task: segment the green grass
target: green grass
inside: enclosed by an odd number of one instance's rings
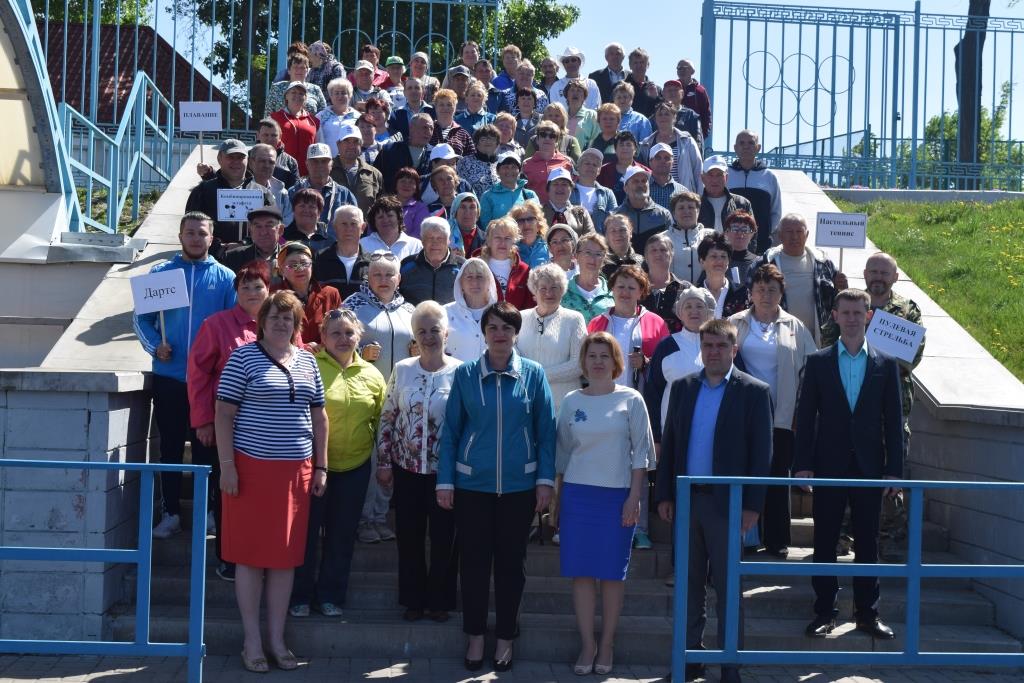
[[[162,192],[155,189],[151,189],[140,194],[139,218],[135,221],[131,220],[132,196],[129,192],[118,226],[118,232],[133,235],[159,198]],[[105,189],[94,190],[91,206],[87,206],[86,190],[82,188],[77,189],[79,201],[83,211],[88,213],[91,218],[100,222],[105,222],[108,208],[107,193]]]
[[[991,354],[1024,382],[1024,201],[1005,201],[989,204],[957,202],[919,203],[882,201],[862,204],[833,199],[842,210],[869,214],[868,236],[880,249],[893,255],[910,278],[982,344]]]

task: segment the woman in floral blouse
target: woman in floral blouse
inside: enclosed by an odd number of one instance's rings
[[[454,549],[454,513],[437,506],[435,491],[439,440],[454,372],[461,362],[444,354],[448,330],[448,319],[444,309],[434,301],[425,301],[417,306],[412,315],[412,330],[421,355],[396,362],[388,384],[378,438],[378,481],[384,487],[394,486],[395,528],[397,533],[399,568],[399,602],[405,607],[404,620],[415,621],[427,616],[439,622],[448,620],[448,611],[455,607],[457,570]],[[429,562],[425,542],[428,526],[430,537]]]

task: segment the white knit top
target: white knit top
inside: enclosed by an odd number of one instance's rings
[[[556,412],[566,394],[581,387],[579,357],[581,345],[587,333],[586,323],[580,313],[559,306],[554,313],[543,317],[543,333],[535,307],[522,312],[522,325],[517,341],[517,349],[521,355],[542,365],[550,386]]]
[[[644,400],[637,390],[617,384],[613,391],[603,395],[591,396],[579,391],[574,391],[565,396],[558,414],[557,425],[556,472],[563,475],[564,482],[614,488],[629,488],[632,470],[649,468],[655,461],[653,437]]]

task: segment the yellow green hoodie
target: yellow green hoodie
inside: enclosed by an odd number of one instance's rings
[[[386,388],[386,383],[382,375],[373,365],[355,354],[352,363],[344,369],[322,348],[315,356],[325,388],[326,409],[329,420],[328,447],[328,470],[334,472],[349,471],[362,465],[370,456],[375,444],[377,431]]]

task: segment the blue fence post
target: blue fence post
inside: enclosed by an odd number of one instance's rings
[[[910,172],[908,184],[909,189],[916,189],[918,133],[919,129],[919,97],[920,67],[920,40],[921,18],[921,7],[920,0],[916,0],[914,12],[914,45],[913,52],[914,66],[913,70],[911,142],[910,147]]]
[[[899,144],[898,137],[898,126],[900,115],[899,107],[900,103],[899,90],[901,27],[899,15],[893,14],[894,28],[893,32],[892,67],[891,114],[890,173],[890,188],[896,188],[898,175],[898,148]]]
[[[691,490],[688,477],[676,477],[676,501],[673,519],[674,529],[674,566],[673,570],[675,579],[672,664],[672,681],[683,681],[686,662],[686,615],[688,596],[689,526]]]
[[[138,540],[139,562],[136,566],[137,581],[136,598],[135,642],[140,645],[149,643],[149,621],[151,602],[151,574],[154,486],[154,473],[150,471],[143,471],[140,478]]]
[[[703,0],[703,9],[701,23],[701,45],[700,80],[706,91],[713,110],[714,104],[716,20],[715,15],[715,0]],[[712,150],[711,140],[713,133],[712,129],[704,141],[705,150]]]
[[[93,0],[92,7],[92,13],[91,58],[89,83],[90,93],[90,102],[89,109],[92,120],[98,123],[99,81],[99,71],[101,42],[102,0]]]
[[[725,643],[719,643],[719,648],[726,654],[735,655],[739,648],[739,606],[741,598],[741,559],[742,484],[731,483],[728,490],[729,496],[729,507],[727,549],[726,606],[724,617],[721,608],[722,596],[718,596],[718,619],[725,619]]]
[[[922,536],[924,509],[924,490],[919,488],[913,488],[909,491],[910,495],[908,511],[908,527],[907,586],[905,652],[914,656],[919,653],[921,575],[922,557]]]
[[[192,546],[193,550],[191,564],[190,581],[191,595],[189,611],[188,664],[188,679],[190,683],[202,683],[202,662],[206,651],[203,640],[205,617],[204,613],[205,599],[206,546],[206,524],[209,468],[205,468],[193,472]]]
[[[287,68],[287,46],[291,43],[292,23],[292,0],[279,0],[278,28],[278,49],[276,65],[276,69],[278,72]],[[269,49],[269,36],[268,38],[268,51]]]

